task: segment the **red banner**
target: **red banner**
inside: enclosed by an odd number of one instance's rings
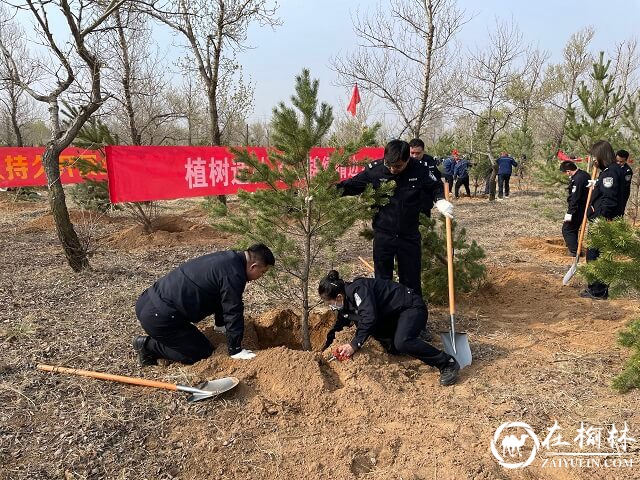
[[[43,147],[0,147],[0,188],[15,187],[38,186],[46,185],[47,181],[41,161],[42,156],[45,150]],[[78,158],[95,163],[104,163],[102,152],[98,151],[75,148],[67,148],[62,153],[59,160],[62,184],[80,183],[84,181],[78,169],[73,166]],[[86,177],[98,180],[107,179],[106,173],[91,173]]]
[[[110,198],[112,203],[144,201],[231,194],[235,193],[240,189],[251,191],[261,188],[259,184],[241,182],[237,177],[237,171],[243,169],[244,165],[233,161],[234,156],[227,147],[145,146],[107,146],[106,151]],[[317,147],[310,152],[311,168],[313,175],[318,160],[326,167],[333,149]],[[376,159],[383,157],[383,148],[363,148],[354,156],[354,160]],[[362,170],[360,166],[339,167],[341,179],[350,178]],[[254,153],[260,161],[267,162],[267,147],[248,147],[249,152]]]

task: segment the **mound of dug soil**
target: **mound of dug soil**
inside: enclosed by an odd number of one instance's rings
[[[519,245],[538,254],[542,254],[546,256],[549,254],[559,256],[567,256],[568,251],[563,238],[559,237],[549,237],[545,238],[535,237],[522,237],[517,240]]]
[[[257,318],[253,322],[260,348],[268,348],[282,345],[294,349],[301,349],[302,327],[302,320],[300,315],[290,309],[277,309],[269,311]],[[311,313],[309,320],[309,327],[311,339],[312,349],[319,350],[325,342],[327,333],[335,322],[335,312],[327,311],[323,313]]]
[[[162,247],[169,247],[181,245],[200,245],[227,244],[230,235],[216,230],[210,226],[191,222],[179,216],[168,215],[158,217],[153,223],[153,232],[147,234],[141,225],[136,225],[108,236],[103,240],[112,248],[129,250]]]

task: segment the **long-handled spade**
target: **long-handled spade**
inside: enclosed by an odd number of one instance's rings
[[[36,369],[56,373],[62,373],[118,382],[123,383],[150,387],[176,391],[183,391],[189,393],[186,401],[194,402],[215,397],[234,388],[240,381],[234,377],[227,377],[211,381],[205,381],[194,387],[124,376],[110,374],[92,371],[55,366],[43,364],[38,364]]]
[[[450,218],[446,216],[445,221],[446,231],[448,278],[449,308],[450,314],[450,332],[441,332],[440,335],[444,348],[445,352],[454,357],[462,369],[472,363],[472,356],[468,340],[466,333],[456,333],[455,328],[455,293],[454,274],[453,253],[452,222]],[[445,198],[449,200],[449,185],[445,181]]]
[[[563,278],[563,286],[567,285],[576,272],[581,253],[582,245],[587,225],[587,214],[594,188],[593,181],[588,192],[586,204],[582,222],[579,234],[578,243],[574,262],[569,269]],[[594,181],[597,173],[597,165],[594,165],[592,171],[591,179]]]

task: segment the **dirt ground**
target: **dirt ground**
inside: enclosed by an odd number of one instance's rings
[[[280,307],[257,285],[250,284],[245,295],[248,317],[246,343],[258,351],[252,362],[228,359],[222,335],[212,333],[211,322],[201,322],[217,349],[213,356],[192,366],[174,364],[141,370],[136,364],[129,340],[141,332],[134,315],[135,298],[157,278],[189,258],[229,247],[234,240],[211,229],[198,200],[163,202],[162,229],[146,237],[122,211],[104,217],[73,211],[77,229],[90,237],[95,248],[91,271],[75,274],[67,266],[59,248],[45,200],[19,203],[0,193],[0,437],[0,479],[238,479],[510,479],[639,479],[640,448],[630,442],[632,467],[544,466],[542,447],[532,465],[518,470],[501,467],[489,448],[496,429],[505,422],[526,422],[542,441],[556,420],[570,443],[580,425],[629,427],[629,436],[640,439],[639,391],[620,396],[609,387],[629,353],[615,343],[618,330],[640,313],[638,301],[630,298],[599,302],[580,298],[581,278],[562,288],[561,279],[573,259],[566,256],[559,233],[564,204],[536,192],[515,192],[508,201],[490,203],[484,199],[456,200],[456,219],[487,252],[488,279],[480,291],[458,298],[459,327],[469,334],[474,364],[464,369],[456,387],[439,387],[438,372],[408,357],[388,356],[372,339],[350,362],[328,362],[329,352],[299,350],[299,321],[295,311]],[[39,362],[194,385],[203,380],[232,375],[240,379],[239,387],[217,399],[189,405],[181,394],[36,371]],[[370,259],[370,244],[353,233],[341,245],[337,260],[351,264],[353,274],[365,274],[357,255]],[[319,311],[312,319],[314,348],[321,345],[333,316]],[[429,308],[433,331],[446,330],[448,319],[446,307]],[[353,331],[344,331],[337,339],[348,340]],[[533,448],[525,444],[520,462]]]

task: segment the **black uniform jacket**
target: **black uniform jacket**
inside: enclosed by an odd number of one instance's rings
[[[623,189],[621,171],[620,167],[616,164],[611,164],[600,173],[592,195],[591,204],[588,209],[588,219],[593,220],[600,217],[611,219],[621,215]]]
[[[627,163],[619,167],[622,173],[624,181],[623,195],[624,204],[622,208],[624,209],[628,200],[630,196],[632,181],[633,171]]]
[[[213,314],[222,315],[225,323],[229,353],[234,354],[241,350],[241,345],[244,329],[244,307],[242,297],[247,282],[245,253],[241,251],[225,251],[205,255],[191,260],[175,269],[157,281],[147,291],[155,307],[172,315],[177,314],[186,321],[196,323]]]
[[[403,311],[410,308],[422,308],[427,309],[421,297],[415,294],[413,290],[391,280],[359,277],[350,283],[345,283],[345,292],[346,296],[343,308],[338,313],[335,325],[327,336],[326,349],[335,338],[335,333],[348,326],[352,323],[356,324],[357,329],[351,345],[357,351],[364,343],[375,331],[377,325],[381,322],[388,322],[398,318]]]
[[[357,195],[362,193],[370,183],[375,189],[385,182],[392,180],[396,182],[394,193],[387,205],[380,207],[373,220],[373,230],[395,235],[414,235],[419,233],[419,216],[421,212],[429,215],[434,202],[444,198],[444,186],[432,173],[427,162],[410,159],[408,164],[403,171],[396,175],[392,175],[389,169],[383,164],[383,160],[377,160],[371,163],[359,174],[338,184],[338,188],[342,189],[344,195]]]
[[[568,195],[567,199],[568,207],[567,213],[572,214],[572,222],[581,223],[583,219],[588,193],[588,182],[590,178],[589,174],[582,170],[578,169],[574,175],[570,179],[568,187]]]

